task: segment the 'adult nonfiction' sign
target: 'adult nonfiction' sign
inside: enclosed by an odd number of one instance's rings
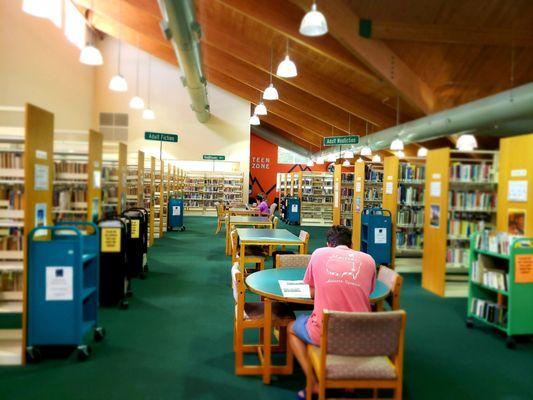
[[[326,146],[332,146],[345,145],[358,144],[359,142],[359,136],[357,135],[352,135],[348,136],[338,136],[324,137],[323,140],[323,145]]]

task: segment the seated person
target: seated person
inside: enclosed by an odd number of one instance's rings
[[[319,347],[322,329],[323,310],[354,312],[371,312],[369,297],[374,288],[376,276],[376,268],[374,259],[368,254],[351,249],[352,241],[352,233],[349,228],[338,225],[330,228],[327,233],[327,247],[319,248],[313,252],[304,277],[304,282],[310,285],[311,295],[314,299],[314,308],[312,313],[299,315],[296,320],[289,325],[289,343],[306,376],[313,376],[313,372],[307,352],[306,345],[311,344]],[[298,398],[305,399],[305,391],[298,392]],[[315,382],[313,391],[317,392],[318,386]]]
[[[262,214],[266,215],[270,214],[270,209],[268,204],[266,200],[261,193],[256,196],[257,206],[257,207],[261,213]]]

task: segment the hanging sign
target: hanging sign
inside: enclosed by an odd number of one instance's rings
[[[225,156],[221,155],[210,155],[204,154],[203,156],[203,160],[224,161],[222,160],[225,160]]]
[[[170,134],[155,132],[145,132],[145,140],[152,140],[157,141],[172,142],[177,143],[178,141],[178,135],[176,134]]]
[[[101,252],[120,252],[121,228],[102,228],[101,231]]]
[[[323,145],[326,146],[332,146],[345,145],[358,144],[359,142],[359,136],[357,135],[351,135],[347,136],[338,136],[324,137],[323,140]]]

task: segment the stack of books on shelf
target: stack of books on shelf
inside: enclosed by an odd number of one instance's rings
[[[68,210],[77,209],[87,209],[86,191],[79,189],[67,189],[63,190],[54,192],[53,203],[54,208],[58,208],[60,212],[64,212]]]
[[[503,326],[507,326],[507,306],[502,304],[497,303],[492,301],[478,298],[473,298],[471,304],[471,313],[484,320],[496,325]]]
[[[423,228],[424,216],[424,211],[421,209],[415,209],[407,207],[408,208],[399,208],[397,215],[397,227]]]
[[[54,161],[54,175],[56,180],[87,180],[87,169],[88,167],[87,162],[74,161],[66,160]]]
[[[400,184],[398,192],[398,203],[402,205],[416,207],[423,207],[424,203],[424,191],[423,187],[419,187],[407,186]]]
[[[242,173],[232,172],[187,172],[183,188],[185,211],[195,211],[205,213],[214,212],[217,203],[229,205],[230,204],[239,203],[243,203],[243,177]]]
[[[490,288],[495,289],[501,291],[507,291],[509,286],[508,280],[509,276],[506,269],[491,267],[486,266],[487,260],[473,260],[471,266],[471,281],[482,284]]]
[[[402,183],[414,182],[415,183],[423,183],[425,179],[425,166],[421,165],[406,163],[401,163],[399,166],[399,182]]]
[[[0,152],[0,169],[23,169],[23,152]]]
[[[354,179],[355,175],[354,172],[341,172],[341,179],[340,202],[340,214],[341,212],[340,224],[349,227],[353,226],[353,209],[354,187]]]
[[[480,232],[488,229],[489,225],[486,221],[482,219],[478,219],[475,214],[471,219],[456,219],[452,217],[448,219],[447,223],[448,225],[448,239],[453,240],[469,240],[471,235],[475,232]]]
[[[302,172],[302,185],[301,214],[301,223],[304,225],[331,225],[333,221],[333,175],[330,173],[322,173]]]
[[[400,230],[396,232],[396,246],[398,250],[411,250],[422,251],[423,235],[423,231],[416,231]]]
[[[449,273],[455,269],[459,270],[463,270],[467,268],[468,263],[469,259],[469,249],[468,244],[465,246],[463,246],[459,243],[457,243],[452,245],[447,248],[446,259],[447,266],[450,270]]]
[[[519,236],[511,235],[505,232],[484,231],[477,235],[476,238],[475,245],[477,249],[493,253],[498,253],[504,255],[510,255],[510,246],[514,238],[516,238]]]
[[[448,195],[448,204],[450,211],[475,211],[490,212],[495,210],[496,204],[496,197],[494,193],[475,190],[476,191],[463,191],[451,190]]]
[[[469,182],[480,183],[492,183],[493,179],[493,172],[492,163],[483,162],[481,163],[473,163],[471,164],[459,162],[453,162],[450,167],[450,180],[453,182],[464,182],[471,183]]]
[[[383,170],[381,165],[367,164],[365,167],[365,175],[364,198],[364,208],[380,207],[382,202]]]

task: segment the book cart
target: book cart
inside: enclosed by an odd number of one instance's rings
[[[533,313],[531,307],[531,301],[533,297],[533,238],[510,237],[506,234],[493,236],[477,234],[472,237],[470,244],[470,266],[467,317],[467,327],[473,327],[475,322],[494,328],[506,334],[506,343],[509,348],[515,348],[516,336],[533,334]],[[504,240],[500,241],[503,236]]]

